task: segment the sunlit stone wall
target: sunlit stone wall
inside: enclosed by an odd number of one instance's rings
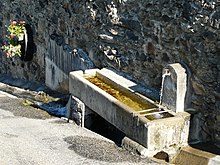
[[[188,0],[120,0],[39,0],[35,1],[25,0],[5,0],[0,2],[0,45],[4,44],[6,31],[4,26],[9,24],[10,20],[23,20],[31,25],[34,35],[34,41],[37,47],[37,50],[32,61],[24,62],[23,66],[18,59],[12,66],[12,61],[6,59],[4,55],[0,55],[0,72],[29,80],[45,81],[45,58],[50,53],[49,48],[50,42],[55,40],[57,45],[66,48],[83,50],[91,60],[96,67],[100,68],[109,66],[125,72],[144,84],[147,84],[159,90],[161,85],[162,68],[168,64],[179,62],[185,64],[191,72],[192,94],[192,106],[197,112],[194,117],[194,126],[198,132],[192,136],[191,140],[198,140],[202,141],[211,140],[220,146],[220,4],[219,0]]]

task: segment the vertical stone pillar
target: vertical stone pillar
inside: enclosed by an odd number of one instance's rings
[[[83,127],[84,127],[84,123],[85,111],[85,105],[82,101],[77,98],[73,96],[70,96],[69,100],[67,104],[67,108],[66,117],[69,119],[67,120],[71,119],[75,121],[76,123],[77,124],[82,126]]]
[[[179,63],[175,63],[169,65],[163,69],[162,80],[161,93],[160,100],[160,104],[172,110],[177,113],[178,112],[183,112],[190,106],[189,101],[189,90],[190,86],[188,81],[189,75],[187,74],[187,70]]]

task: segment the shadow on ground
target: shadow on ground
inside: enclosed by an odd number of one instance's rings
[[[71,145],[68,148],[71,150],[73,150],[78,154],[84,157],[91,159],[99,160],[113,163],[114,162],[131,162],[135,163],[143,161],[148,158],[143,159],[133,154],[133,155],[129,152],[119,147],[112,142],[96,138],[87,137],[83,136],[71,136],[64,138],[64,142],[65,141]]]

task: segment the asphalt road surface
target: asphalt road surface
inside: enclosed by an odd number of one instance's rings
[[[115,164],[126,165],[133,164],[137,165],[158,164],[146,158],[142,158],[118,147],[111,141],[87,129],[80,127],[73,123],[67,123],[65,120],[51,116],[44,111],[28,106],[23,106],[21,98],[16,98],[9,94],[0,91],[0,165],[75,165],[87,164],[96,165],[104,165]]]

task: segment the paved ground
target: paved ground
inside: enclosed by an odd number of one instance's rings
[[[5,165],[51,165],[63,164],[67,165],[72,164],[76,165],[85,164],[99,165],[116,164],[133,164],[137,165],[156,164],[147,158],[143,159],[124,150],[118,147],[111,141],[89,130],[81,128],[73,123],[68,123],[62,119],[50,116],[45,112],[30,106],[24,106],[22,103],[22,99],[19,99],[12,97],[6,93],[0,91],[0,147],[1,145],[0,154],[0,164]]]
[[[54,98],[63,98],[63,96],[57,93],[54,93],[41,84],[38,84],[34,82],[26,82],[8,77],[4,75],[0,75],[0,156],[0,165],[54,165],[58,164],[73,165],[87,164],[98,165],[116,164],[121,165],[133,165],[159,164],[146,158],[144,159],[118,147],[111,141],[87,129],[84,129],[72,123],[68,123],[61,119],[50,115],[46,112],[31,106],[25,106],[30,104],[27,100],[37,101],[53,100],[53,98],[42,95],[35,96],[40,91],[44,91],[47,93],[52,94]],[[220,164],[220,149],[210,144],[195,144],[197,145],[184,147],[174,161],[177,165],[188,165],[189,162],[200,165],[206,164],[215,165]],[[165,164],[165,161],[161,160],[161,164]],[[20,88],[13,87],[18,85]],[[160,160],[152,158],[154,160],[158,161]],[[1,91],[6,91],[6,93]]]
[[[217,154],[220,154],[220,149],[214,146],[213,144],[204,143],[202,144],[195,144],[197,145],[183,147],[180,152],[177,156],[175,160],[175,164],[180,165],[189,165],[189,161],[191,165],[219,165],[220,163],[220,155]],[[198,148],[202,147],[201,148],[201,149]]]

